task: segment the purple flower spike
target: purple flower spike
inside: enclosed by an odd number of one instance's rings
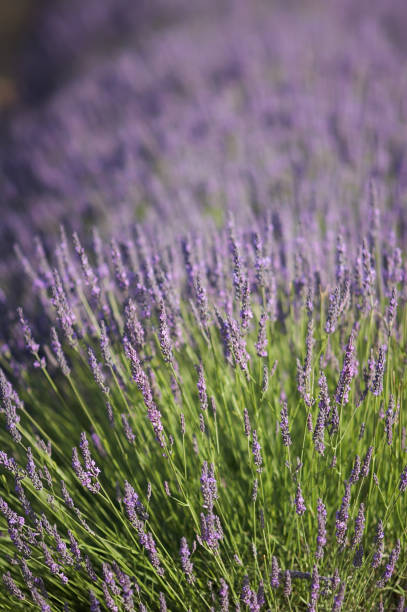
[[[285,597],[288,598],[290,597],[292,593],[292,589],[291,572],[287,569],[284,573],[284,587],[283,592]]]
[[[167,315],[165,305],[162,299],[160,303],[159,314],[159,338],[162,354],[165,362],[172,363],[174,362],[172,344],[167,319]]]
[[[198,380],[197,384],[199,396],[201,410],[205,411],[208,407],[208,400],[204,372],[202,364],[197,367],[198,375]]]
[[[407,487],[407,464],[402,471],[400,476],[399,489],[401,493],[404,493],[406,491]]]
[[[358,365],[355,355],[355,339],[356,333],[353,329],[349,338],[344,357],[342,370],[340,374],[335,396],[335,400],[338,405],[346,404],[348,400],[351,382],[357,373]]]
[[[295,499],[296,513],[300,516],[301,516],[306,512],[306,508],[304,498],[303,499],[301,488],[299,484],[298,483],[297,487]]]
[[[12,577],[10,573],[11,572],[6,572],[6,573],[2,575],[2,579],[7,589],[11,595],[15,597],[21,601],[25,599],[25,595],[23,593],[18,587]]]
[[[254,462],[256,466],[256,471],[261,473],[262,469],[262,464],[261,447],[259,443],[257,438],[257,434],[256,430],[253,430],[252,437],[252,451],[254,458]]]
[[[383,523],[380,519],[376,528],[376,532],[375,539],[376,549],[373,556],[371,565],[375,569],[379,567],[381,563],[383,555],[384,549],[384,534]]]
[[[56,331],[53,326],[51,329],[51,345],[56,357],[58,365],[62,372],[65,376],[69,376],[71,371],[69,367],[64,353]]]
[[[318,567],[314,564],[311,576],[310,600],[308,607],[309,612],[316,612],[316,608],[319,597],[320,585]]]
[[[268,353],[267,352],[267,333],[266,329],[267,317],[266,313],[263,312],[260,318],[259,323],[258,334],[257,341],[255,346],[257,355],[260,357],[267,357]]]
[[[271,586],[275,589],[279,587],[280,582],[279,577],[280,572],[277,557],[273,556],[272,559],[272,565],[270,578],[270,582]]]
[[[292,443],[289,431],[288,410],[287,403],[283,400],[282,407],[280,414],[280,428],[283,445],[289,447]]]
[[[20,306],[17,311],[19,318],[20,323],[23,331],[26,344],[27,347],[32,354],[32,355],[37,356],[39,351],[40,345],[34,341],[31,328],[27,322],[24,317],[23,311]]]
[[[377,584],[378,587],[381,588],[388,582],[393,574],[395,567],[401,551],[401,547],[400,540],[397,540],[396,546],[392,550],[389,555],[389,559],[382,577]]]
[[[221,606],[221,612],[228,612],[229,610],[229,588],[226,582],[222,577],[220,580],[219,598],[219,602]]]
[[[191,554],[185,536],[181,540],[180,551],[180,555],[182,568],[186,576],[189,583],[191,584],[195,581],[195,577],[193,571],[193,564],[190,559]]]
[[[346,587],[346,583],[342,582],[339,587],[339,591],[335,597],[334,598],[333,606],[332,608],[332,612],[339,612],[339,610],[341,610],[343,604],[345,593]]]
[[[345,493],[343,497],[340,509],[336,512],[336,536],[338,543],[343,547],[345,543],[346,534],[347,530],[347,524],[349,516],[349,507],[351,495],[351,486],[349,482],[345,482]]]
[[[361,502],[359,509],[358,514],[355,520],[355,530],[351,540],[351,547],[354,548],[360,544],[363,533],[365,522],[364,508],[364,504]]]
[[[324,554],[324,548],[327,542],[326,535],[326,521],[327,515],[326,508],[322,500],[318,499],[317,511],[318,529],[317,542],[317,546],[315,556],[318,560],[322,559]]]
[[[382,345],[379,349],[379,353],[377,361],[371,390],[374,395],[378,396],[382,394],[383,390],[383,382],[384,372],[386,357],[387,345]]]
[[[94,494],[98,493],[100,489],[100,485],[98,478],[100,471],[95,462],[92,458],[89,449],[89,444],[86,437],[86,435],[83,431],[81,435],[80,447],[86,469],[84,470],[79,459],[77,448],[74,446],[72,453],[72,466],[81,484]]]
[[[371,459],[373,454],[373,450],[374,450],[372,446],[370,446],[367,451],[365,456],[363,460],[362,466],[360,471],[360,475],[362,478],[366,478],[368,476],[369,472]]]

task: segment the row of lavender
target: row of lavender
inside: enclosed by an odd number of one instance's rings
[[[167,610],[405,610],[406,580],[405,516],[407,477],[405,398],[406,328],[406,189],[404,47],[391,33],[404,16],[402,3],[360,2],[305,3],[294,11],[257,0],[219,3],[218,11],[188,11],[187,23],[172,23],[134,49],[128,46],[99,65],[91,64],[39,109],[27,111],[11,123],[0,161],[1,195],[9,210],[2,220],[0,279],[0,526],[0,604],[3,610]],[[62,19],[61,39],[80,48],[80,31]],[[9,280],[16,268],[23,271],[20,284]],[[110,9],[101,7],[96,17],[103,24]]]
[[[93,248],[85,249],[76,233],[70,241],[63,231],[53,257],[48,258],[37,242],[38,264],[32,263],[19,252],[41,315],[30,323],[20,308],[12,341],[3,346],[1,378],[2,446],[1,454],[3,535],[1,541],[3,583],[13,597],[2,595],[3,609],[25,609],[34,603],[43,610],[76,609],[223,609],[371,609],[404,609],[405,563],[404,511],[407,474],[404,368],[407,331],[405,323],[405,263],[401,249],[382,235],[374,185],[370,185],[370,230],[354,255],[347,254],[347,242],[341,235],[324,245],[325,255],[317,259],[306,239],[290,243],[277,213],[243,230],[230,216],[226,227],[168,242],[147,240],[139,227],[128,240],[103,243],[94,231]]]
[[[268,210],[271,202],[279,206],[287,224],[298,218],[318,240],[320,224],[335,228],[346,212],[367,231],[363,189],[372,174],[384,188],[383,200],[399,218],[399,230],[406,239],[406,225],[401,214],[406,203],[406,160],[403,134],[406,122],[404,52],[392,38],[389,23],[403,23],[404,3],[369,2],[367,7],[352,2],[308,3],[291,11],[282,3],[252,2],[220,2],[217,12],[206,3],[186,12],[188,17],[172,21],[156,35],[143,36],[137,45],[128,43],[100,63],[89,59],[77,76],[40,107],[26,110],[11,121],[0,157],[2,204],[8,211],[3,220],[1,238],[2,252],[1,277],[6,279],[15,260],[9,256],[15,239],[29,250],[34,228],[51,247],[59,221],[75,232],[96,223],[104,237],[117,228],[118,233],[137,217],[159,226],[165,222],[171,229],[179,218],[190,228],[201,226],[202,217],[214,216],[219,222],[226,203],[243,222]],[[60,10],[40,38],[86,52],[79,25],[71,25],[67,14],[59,15]],[[95,8],[94,23],[105,23],[115,4],[110,2]],[[126,1],[118,3],[121,24],[124,20]],[[83,17],[86,35],[92,29],[85,13]],[[382,223],[389,229],[388,214],[383,214]],[[132,24],[137,13],[130,13],[127,21]]]

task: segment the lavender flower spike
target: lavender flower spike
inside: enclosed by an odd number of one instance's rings
[[[382,578],[378,581],[377,586],[381,588],[388,582],[393,574],[395,567],[397,561],[400,555],[401,547],[400,540],[397,540],[396,545],[392,550],[390,554],[389,559],[384,572]]]
[[[324,554],[324,548],[327,542],[326,535],[326,521],[327,515],[326,508],[322,500],[318,499],[317,511],[318,529],[317,542],[317,546],[315,556],[318,560],[322,559]]]
[[[101,470],[96,465],[95,461],[92,459],[89,448],[89,444],[86,437],[86,435],[83,431],[81,435],[80,447],[86,469],[84,470],[79,459],[77,448],[73,448],[72,455],[72,466],[79,480],[83,486],[87,488],[90,492],[95,494],[99,492],[100,488],[100,484],[98,480],[98,476]]]
[[[280,428],[282,440],[284,446],[290,446],[292,443],[289,431],[288,410],[287,403],[284,401],[282,405],[282,408],[280,412]]]
[[[374,569],[378,568],[381,563],[383,555],[384,549],[384,533],[383,524],[382,520],[379,520],[376,529],[375,544],[376,542],[376,549],[373,556],[371,565]]]
[[[280,571],[279,570],[279,566],[278,562],[277,557],[273,556],[272,559],[272,566],[270,578],[270,583],[273,589],[279,588],[278,587],[280,583],[279,576]]]
[[[375,372],[372,384],[371,390],[374,395],[378,396],[382,394],[383,390],[383,384],[384,370],[386,358],[386,354],[387,346],[383,344],[379,349],[379,355],[376,364]]]
[[[195,580],[195,576],[193,572],[193,564],[190,559],[190,551],[185,537],[182,537],[181,541],[180,550],[180,555],[182,568],[186,576],[189,583],[192,584]]]
[[[306,511],[306,508],[300,485],[298,483],[297,487],[295,499],[296,512],[299,516],[303,515]]]
[[[252,435],[252,451],[254,458],[254,462],[256,466],[256,471],[261,473],[262,469],[262,462],[261,447],[259,443],[257,438],[257,434],[256,430],[253,430]]]
[[[399,489],[401,493],[404,493],[406,491],[407,487],[407,464],[402,471],[400,476]]]
[[[351,381],[357,372],[357,363],[355,355],[355,330],[352,330],[348,342],[345,352],[342,370],[339,379],[336,391],[335,400],[339,405],[347,403],[349,394]]]
[[[308,608],[309,612],[316,612],[316,607],[319,596],[320,585],[318,567],[314,564],[311,577],[311,585],[310,594],[311,592],[310,601]]]

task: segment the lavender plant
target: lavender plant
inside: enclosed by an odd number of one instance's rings
[[[63,194],[67,202],[78,188],[100,194],[94,223],[83,223],[81,204],[72,208],[73,232],[67,224],[31,246],[20,218],[9,221],[21,239],[14,256],[26,276],[20,304],[2,271],[4,317],[0,355],[0,607],[5,610],[327,610],[403,609],[407,582],[405,520],[407,487],[406,392],[407,291],[404,159],[397,133],[406,122],[395,51],[379,28],[380,7],[372,2],[372,23],[359,16],[355,27],[368,41],[360,67],[354,60],[354,47],[340,53],[331,38],[346,34],[349,3],[326,8],[321,18],[328,28],[322,45],[329,59],[299,57],[283,38],[268,40],[269,28],[277,28],[260,2],[255,11],[238,2],[230,28],[237,48],[226,49],[219,24],[208,26],[214,42],[206,58],[195,52],[176,74],[172,72],[189,42],[179,25],[152,45],[147,56],[156,70],[158,108],[143,129],[131,121],[146,112],[140,90],[135,104],[133,87],[150,87],[151,76],[132,52],[69,86],[64,100],[40,111],[64,117],[55,132],[41,134],[36,158],[27,160],[51,199]],[[107,119],[112,133],[97,130],[87,151],[78,151],[94,121],[69,105],[83,97]],[[312,23],[279,9],[279,21],[304,41],[313,29]],[[74,135],[53,174],[48,147],[70,125]],[[120,170],[102,173],[114,143],[122,148]],[[118,61],[120,67],[110,92],[101,101],[96,94]],[[117,100],[133,132],[130,136],[118,131]],[[325,78],[346,96],[341,108],[330,98]],[[25,195],[37,211],[45,202],[36,190]],[[8,165],[5,169],[6,198],[15,197]],[[26,139],[23,128],[14,124],[15,138]],[[308,96],[312,81],[323,98]],[[31,136],[40,128],[27,116]],[[50,217],[63,221],[57,204]],[[140,190],[135,200],[130,198],[135,182]],[[267,66],[275,50],[278,63]],[[318,121],[314,100],[322,107]],[[104,206],[109,198],[118,208]],[[202,155],[203,167],[193,164]],[[172,48],[173,58],[162,54]]]

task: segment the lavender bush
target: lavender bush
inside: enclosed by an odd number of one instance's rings
[[[175,24],[150,41],[144,53],[128,50],[79,77],[39,110],[29,112],[10,127],[9,159],[2,160],[4,197],[8,203],[25,202],[30,212],[11,211],[4,228],[18,239],[15,256],[5,255],[1,272],[3,313],[0,359],[0,536],[1,610],[335,610],[404,610],[407,580],[405,519],[407,490],[406,375],[407,312],[405,128],[406,118],[401,68],[404,48],[388,36],[388,8],[369,2],[369,16],[346,2],[328,5],[318,14],[310,6],[290,13],[276,3],[274,12],[257,3],[237,3],[213,20]],[[8,268],[19,264],[26,276],[20,292],[11,286]],[[31,221],[42,234],[33,242]],[[321,33],[314,40],[316,13]]]

